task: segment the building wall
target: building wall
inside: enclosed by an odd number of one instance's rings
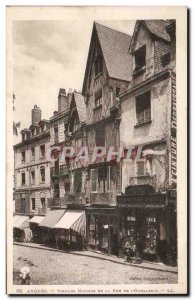
[[[156,175],[155,189],[158,190],[167,186],[168,182],[168,150],[168,144],[170,137],[171,102],[171,81],[169,77],[151,86],[151,123],[137,127],[136,126],[136,108],[135,103],[137,94],[129,96],[128,98],[121,103],[121,112],[122,116],[120,126],[120,142],[123,147],[135,147],[154,144],[162,142],[161,144],[153,147],[154,150],[164,150],[165,148],[167,154],[160,158],[161,161],[153,158],[152,165],[152,176]],[[125,187],[130,184],[130,177],[137,176],[136,171],[136,160],[125,161],[125,159],[122,164],[122,191],[125,192]]]

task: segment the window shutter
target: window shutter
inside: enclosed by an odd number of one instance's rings
[[[145,174],[144,170],[145,166],[144,162],[138,162],[137,165],[137,175],[140,176],[144,176]]]

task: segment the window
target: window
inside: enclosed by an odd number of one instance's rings
[[[45,128],[45,124],[42,124],[40,128],[41,130],[41,132],[43,132]]]
[[[31,132],[32,138],[35,134],[35,129],[32,129]]]
[[[25,153],[25,151],[24,151],[21,153],[22,157],[22,163],[25,163],[26,158]]]
[[[98,171],[98,177],[99,189],[100,193],[104,193],[109,192],[110,188],[110,166],[102,168],[99,168]]]
[[[54,142],[57,143],[58,143],[58,126],[54,127]]]
[[[101,89],[95,93],[95,107],[100,107],[98,106],[102,105],[102,89]]]
[[[102,73],[102,57],[100,55],[96,58],[95,63],[95,76],[96,76],[101,73]]]
[[[44,158],[45,156],[45,145],[41,145],[40,148],[40,158]]]
[[[22,136],[22,141],[26,140],[25,139],[25,133],[23,133]]]
[[[33,169],[31,172],[31,184],[34,185],[35,183],[35,171]]]
[[[35,198],[31,198],[31,207],[32,211],[35,211]]]
[[[95,131],[95,142],[96,146],[105,146],[105,128],[103,127],[99,127],[101,128],[97,128]]]
[[[41,203],[41,207],[44,208],[45,208],[46,204],[45,203],[45,197],[43,197],[40,199]]]
[[[136,112],[137,124],[140,124],[151,120],[151,101],[150,92],[146,92],[146,93],[137,97],[136,98]]]
[[[82,186],[82,173],[80,172],[75,172],[74,177],[74,192],[77,193],[81,192]]]
[[[171,59],[171,55],[169,51],[167,54],[166,52],[166,54],[162,56],[161,60],[162,62],[162,66],[165,67],[166,66],[170,63]]]
[[[145,68],[146,62],[146,46],[143,46],[141,47],[137,50],[136,50],[134,54],[135,66],[135,71],[137,71],[143,68],[144,66]]]
[[[119,97],[120,92],[120,88],[118,87],[116,87],[116,93],[115,91],[116,97]]]
[[[98,178],[98,170],[96,169],[91,169],[91,192],[97,192]]]
[[[22,185],[25,185],[26,181],[25,183],[25,173],[23,173],[25,172],[21,173],[22,179]]]
[[[145,162],[137,162],[137,176],[145,176]]]
[[[33,148],[35,147],[31,148],[31,161],[34,161],[35,159],[35,148]]]
[[[40,170],[40,179],[42,183],[45,182],[45,167],[41,167]]]

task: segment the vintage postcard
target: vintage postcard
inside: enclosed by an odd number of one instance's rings
[[[187,294],[187,104],[187,7],[49,7],[43,6],[19,7],[9,6],[7,10],[7,207],[7,294],[14,294],[113,295],[162,294]]]

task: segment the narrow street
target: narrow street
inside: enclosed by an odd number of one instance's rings
[[[43,285],[86,284],[116,284],[153,283],[151,284],[160,283],[177,283],[177,274],[170,272],[139,267],[127,265],[127,264],[116,263],[103,258],[85,255],[79,255],[75,253],[65,253],[43,249],[32,248],[18,245],[14,245],[14,285],[21,284],[21,280],[19,278],[19,272],[20,268],[27,265],[30,269],[31,285]]]

